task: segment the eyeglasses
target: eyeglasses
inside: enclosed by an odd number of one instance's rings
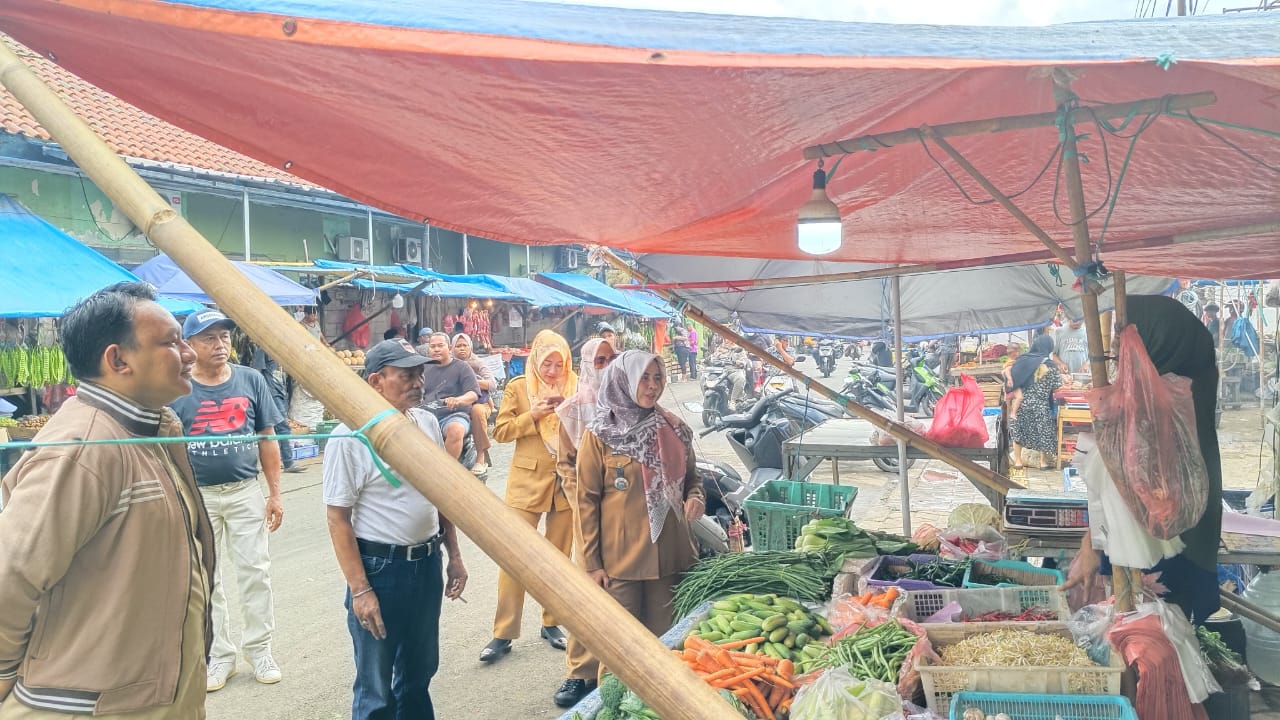
[[[617,356],[615,353],[614,355],[602,356],[596,356],[593,360],[594,367],[599,368],[603,368],[612,362]]]

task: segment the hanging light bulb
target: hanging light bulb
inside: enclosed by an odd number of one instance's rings
[[[799,210],[797,222],[797,243],[800,251],[814,255],[824,255],[836,251],[841,246],[841,218],[839,208],[829,197],[826,190],[827,176],[821,159],[813,176],[813,191],[811,197]]]
[[[405,305],[405,301],[403,296],[398,292],[393,298],[391,302],[392,307],[396,309],[402,309]]]

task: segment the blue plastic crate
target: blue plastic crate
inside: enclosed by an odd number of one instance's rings
[[[1120,696],[993,693],[969,691],[962,691],[953,696],[950,708],[950,720],[961,720],[966,709],[976,707],[988,717],[1000,713],[1005,713],[1013,720],[1103,720],[1138,720],[1138,716],[1127,698]]]

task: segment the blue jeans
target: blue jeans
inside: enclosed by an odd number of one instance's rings
[[[438,551],[430,556],[412,561],[362,556],[365,571],[378,601],[387,636],[385,640],[377,640],[361,626],[351,609],[350,589],[346,593],[347,622],[354,646],[356,673],[352,711],[352,720],[434,720],[434,711],[429,692],[429,684],[439,666],[439,622],[444,586],[441,557]]]

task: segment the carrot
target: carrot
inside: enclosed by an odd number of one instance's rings
[[[728,688],[741,685],[748,681],[765,673],[765,668],[754,668],[738,674],[731,677],[722,679],[712,683],[713,687],[722,688]]]
[[[685,637],[685,648],[699,651],[711,644],[695,634],[691,634]]]
[[[795,696],[793,695],[788,695],[782,700],[777,709],[781,713],[787,713],[792,704]]]
[[[712,673],[703,673],[703,680],[709,683],[717,682],[723,679],[731,677],[740,672],[737,668],[733,669],[725,668]]]
[[[737,650],[754,643],[763,643],[767,639],[762,636],[744,640],[728,642],[718,644],[718,647],[724,650]]]
[[[763,713],[747,688],[731,689],[732,694],[742,702],[758,717],[763,717]]]
[[[740,652],[729,652],[729,655],[739,662],[758,662],[767,666],[777,666],[780,660],[764,655]]]
[[[791,660],[787,659],[779,662],[777,668],[777,672],[780,677],[788,681],[793,678],[795,669],[794,664]]]
[[[756,701],[760,707],[761,712],[758,713],[763,720],[775,720],[775,716],[765,697],[761,693],[754,683],[748,682],[746,687],[751,695]]]
[[[767,701],[770,706],[776,709],[778,706],[789,691],[786,686],[779,684],[774,684],[770,692],[767,697]]]
[[[715,658],[711,651],[704,649],[698,653],[697,663],[699,667],[710,673],[716,672],[724,667]]]
[[[733,659],[729,654],[729,652],[718,646],[713,645],[710,651],[712,657],[719,666],[725,668],[730,668],[734,667]]]
[[[789,689],[795,689],[795,684],[783,678],[776,674],[769,672],[765,672],[760,678],[777,686],[780,686]]]

